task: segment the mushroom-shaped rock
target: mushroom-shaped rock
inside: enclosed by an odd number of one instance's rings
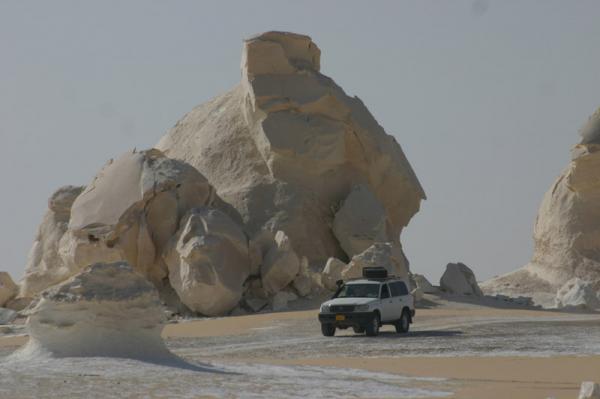
[[[596,291],[600,290],[600,200],[600,122],[600,108],[590,118],[581,130],[582,141],[573,148],[571,162],[545,194],[536,217],[533,234],[534,242],[534,252],[530,263],[520,269],[485,282],[481,286],[486,293],[494,293],[515,296],[523,295],[532,297],[537,293],[545,293],[553,295],[571,279],[578,277],[585,281],[592,282]]]
[[[171,241],[165,255],[165,259],[169,273],[169,281],[183,303],[192,310],[208,316],[222,315],[233,309],[241,299],[243,291],[243,285],[250,273],[250,264],[247,238],[241,229],[231,218],[221,211],[205,207],[191,209],[183,218],[181,226]]]
[[[7,272],[0,272],[0,307],[4,306],[10,300],[17,295],[18,291],[18,286],[14,282],[11,277]]]
[[[362,184],[354,186],[354,187],[339,210],[335,215],[333,223],[333,231],[341,246],[345,253],[350,257],[362,252],[376,242],[383,242],[387,241],[386,225],[386,215],[385,210],[377,198],[366,185]]]
[[[72,205],[79,194],[83,191],[85,187],[73,186],[64,186],[54,192],[48,201],[48,208],[38,229],[35,240],[29,253],[25,274],[21,284],[19,296],[24,298],[32,297],[37,293],[52,285],[65,280],[78,271],[73,269],[61,259],[59,249],[67,230],[70,218]]]
[[[294,251],[287,235],[282,231],[278,231],[275,236],[275,244],[270,248],[265,257],[261,269],[262,286],[268,294],[275,294],[292,282],[300,270],[300,260]]]
[[[67,259],[76,265],[87,264],[97,261],[125,260],[137,271],[158,285],[167,276],[167,269],[159,256],[178,227],[179,220],[190,208],[211,204],[215,192],[206,179],[194,168],[184,162],[168,158],[158,150],[152,149],[140,152],[130,152],[107,164],[74,202],[69,223],[72,240],[64,245],[63,251]]]
[[[446,269],[440,280],[440,285],[441,289],[451,294],[481,296],[483,295],[479,287],[474,274],[471,269],[462,263],[449,263],[446,267]]]
[[[344,269],[341,274],[343,279],[357,278],[362,276],[362,269],[365,267],[383,267],[387,270],[389,275],[405,278],[408,277],[408,263],[399,244],[386,242],[387,243],[376,243],[371,246],[361,253],[353,257],[348,265]]]
[[[336,282],[342,279],[342,274],[343,270],[347,267],[347,264],[336,258],[331,257],[333,258],[329,258],[322,272],[322,280],[325,287],[326,288],[334,292],[337,288]]]
[[[26,311],[28,315],[27,327],[30,338],[28,343],[21,351],[22,355],[32,355],[47,353],[57,357],[72,357],[95,356],[123,357],[153,360],[172,356],[165,347],[160,335],[165,317],[155,287],[125,263],[120,262],[111,264],[99,263],[90,266],[71,278],[42,292],[36,304]]]
[[[156,146],[167,155],[188,162],[204,174],[215,187],[219,196],[234,207],[243,219],[246,231],[253,238],[262,231],[283,231],[289,237],[297,256],[306,256],[311,264],[322,264],[330,257],[344,258],[345,254],[331,229],[336,207],[349,196],[355,185],[361,184],[368,188],[384,210],[386,227],[384,241],[398,242],[400,233],[417,211],[425,194],[401,148],[394,138],[386,133],[358,98],[349,96],[330,78],[320,73],[320,50],[310,37],[286,32],[267,32],[245,40],[242,61],[242,82],[229,92],[195,108],[179,121]]]
[[[593,284],[576,277],[567,282],[564,286],[559,289],[556,295],[555,304],[557,308],[577,308],[594,310],[595,309],[600,308],[600,300],[596,291],[593,287]]]

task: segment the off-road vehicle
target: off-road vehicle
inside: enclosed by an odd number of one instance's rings
[[[333,336],[337,328],[344,329],[352,327],[357,334],[365,332],[367,336],[378,336],[379,328],[384,324],[394,325],[397,333],[407,333],[415,316],[414,299],[408,289],[409,283],[404,279],[388,275],[386,268],[370,267],[362,270],[363,277],[346,281],[337,281],[338,288],[332,299],[323,303],[320,308],[319,317],[322,332],[324,336]]]

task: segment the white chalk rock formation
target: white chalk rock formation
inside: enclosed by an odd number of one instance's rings
[[[341,276],[343,280],[362,277],[362,269],[365,267],[383,267],[387,269],[388,274],[404,278],[408,278],[408,262],[405,257],[399,243],[388,243],[376,243],[371,246],[361,253],[353,257],[348,265],[341,271]]]
[[[19,352],[23,356],[31,356],[48,353],[57,357],[72,357],[95,356],[123,357],[154,360],[171,356],[164,344],[160,335],[165,317],[157,292],[154,286],[125,263],[99,264],[89,266],[68,280],[45,290],[35,305],[26,311],[28,314],[27,327],[30,338],[29,343]]]
[[[567,282],[565,285],[558,290],[555,300],[555,304],[557,308],[576,308],[592,310],[595,309],[600,308],[600,300],[597,291],[593,288],[593,284],[576,277]]]
[[[205,178],[194,168],[183,162],[165,157],[160,151],[152,149],[140,152],[130,152],[107,164],[73,203],[69,225],[72,238],[70,245],[63,248],[67,262],[79,266],[101,261],[105,262],[119,260],[127,261],[135,270],[159,286],[169,272],[160,255],[177,229],[181,218],[190,208],[211,204],[214,199],[214,190]]]
[[[15,320],[18,314],[17,312],[11,309],[0,307],[0,325],[7,324],[11,323],[14,319]]]
[[[440,280],[440,286],[442,290],[454,294],[461,295],[484,296],[477,282],[473,271],[468,267],[462,263],[449,263],[446,267],[446,269]]]
[[[331,256],[346,259],[355,254],[353,237],[360,237],[361,245],[373,238],[398,243],[401,231],[417,211],[425,194],[401,148],[394,138],[385,132],[358,98],[349,96],[329,78],[320,73],[320,50],[308,36],[282,32],[268,32],[245,40],[242,59],[242,79],[239,85],[227,93],[195,108],[179,121],[156,146],[168,156],[186,161],[198,169],[215,187],[219,196],[238,211],[252,240],[264,230],[272,232],[283,231],[289,238],[296,254],[308,257],[310,264],[322,264]],[[383,210],[383,220],[378,208],[375,226],[356,226],[355,219],[339,214],[338,229],[349,254],[342,249],[331,228],[340,203],[346,199],[350,207],[354,200],[353,187],[357,185],[367,188]],[[368,208],[370,212],[377,207],[369,200]]]
[[[387,242],[386,213],[384,208],[376,197],[366,185],[362,184],[353,187],[352,191],[344,201],[340,209],[335,215],[333,223],[333,231],[341,246],[345,253],[351,257],[364,251],[376,242]]]
[[[289,238],[283,231],[278,231],[275,236],[275,243],[267,253],[263,261],[261,268],[261,272],[262,286],[268,294],[275,294],[292,282],[300,270],[300,260],[292,248]]]
[[[432,294],[438,293],[439,289],[431,284],[427,279],[426,277],[420,274],[413,274],[412,276],[412,280],[413,280],[417,288],[421,289],[423,293]]]
[[[595,290],[600,290],[600,108],[592,116],[581,130],[582,140],[572,151],[572,160],[545,195],[537,215],[533,235],[535,247],[533,256],[529,264],[516,271],[485,282],[481,285],[485,292],[510,295],[531,295],[537,292],[555,294],[557,290],[574,277],[593,283]]]
[[[336,258],[331,257],[328,260],[322,272],[322,278],[323,284],[328,290],[335,291],[337,288],[336,282],[342,279],[342,273],[347,266],[347,264],[343,262]]]
[[[83,191],[84,187],[64,186],[52,194],[48,201],[48,208],[38,229],[35,240],[29,254],[24,278],[21,283],[19,296],[27,298],[32,296],[50,286],[63,281],[77,272],[65,265],[60,256],[59,249],[67,231],[71,213],[71,207],[77,196]]]
[[[6,304],[17,295],[19,288],[14,282],[8,272],[0,272],[0,308]]]
[[[582,382],[579,394],[578,399],[600,399],[600,384],[588,381],[586,382]]]
[[[221,315],[233,309],[241,299],[243,292],[243,285],[250,273],[250,262],[247,238],[239,226],[224,213],[218,210],[203,207],[192,209],[182,220],[180,228],[171,241],[165,255],[165,260],[168,266],[169,280],[182,302],[192,310],[210,316]]]

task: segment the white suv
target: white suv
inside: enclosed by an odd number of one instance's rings
[[[336,328],[345,329],[351,326],[356,333],[366,333],[369,337],[378,335],[380,326],[384,324],[390,324],[394,325],[398,333],[407,333],[415,315],[414,298],[409,292],[407,280],[391,276],[387,278],[387,272],[382,268],[364,268],[370,270],[363,270],[363,278],[345,282],[338,281],[338,289],[332,299],[323,303],[320,308],[319,319],[323,335],[328,336],[334,336]]]

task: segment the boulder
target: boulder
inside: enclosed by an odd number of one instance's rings
[[[67,231],[71,213],[72,204],[85,188],[78,186],[64,186],[54,192],[48,201],[48,208],[37,231],[36,237],[29,253],[24,277],[21,283],[19,296],[26,298],[30,297],[50,286],[63,281],[78,271],[63,262],[59,252],[60,245]]]
[[[418,288],[414,288],[411,292],[411,295],[413,295],[414,299],[418,302],[422,301],[424,296],[424,293],[422,289],[417,287]]]
[[[336,258],[331,257],[333,258],[329,258],[322,272],[322,280],[325,287],[329,290],[333,291],[337,290],[336,282],[342,279],[342,274],[343,270],[347,267],[347,264],[343,262]]]
[[[303,257],[300,262],[299,272],[295,279],[293,280],[292,285],[300,297],[305,297],[311,293],[315,285],[314,281],[312,277],[312,273],[309,267],[308,260],[306,257]]]
[[[600,308],[600,300],[596,291],[593,287],[593,284],[576,277],[570,280],[562,287],[557,291],[555,302],[557,308],[576,308],[593,310],[594,309]]]
[[[18,314],[16,311],[9,309],[0,307],[0,325],[3,325],[8,324],[15,320]]]
[[[320,50],[310,37],[286,32],[268,32],[250,38],[244,42],[241,67],[242,77],[240,84],[230,91],[194,109],[181,119],[160,141],[156,146],[168,156],[185,161],[199,170],[215,187],[220,197],[238,212],[251,239],[265,231],[283,231],[289,238],[298,257],[306,256],[311,264],[323,264],[331,256],[346,259],[345,246],[350,256],[362,251],[375,240],[399,243],[400,233],[417,211],[425,194],[399,144],[377,122],[359,98],[349,96],[330,78],[320,73]],[[368,219],[373,213],[377,217],[364,226],[358,226],[356,221]],[[366,207],[357,209],[364,197],[368,197]],[[337,216],[336,233],[331,228]],[[344,209],[338,209],[341,202],[346,204]],[[341,246],[337,237],[343,237]],[[355,186],[362,187],[358,193]]]
[[[362,252],[376,242],[382,242],[387,241],[386,224],[386,215],[385,210],[377,198],[366,185],[360,184],[354,186],[348,197],[344,200],[340,209],[335,215],[333,223],[333,231],[342,248],[347,255],[351,257]]]
[[[600,399],[600,385],[597,383],[591,382],[582,382],[579,394],[578,399]]]
[[[432,294],[438,293],[439,289],[431,284],[427,279],[426,277],[420,274],[413,274],[412,276],[414,283],[415,284],[417,288],[421,289],[423,293]]]
[[[282,231],[278,231],[275,236],[275,243],[267,253],[263,261],[261,268],[261,272],[262,286],[268,294],[275,294],[292,282],[300,270],[300,260],[294,251],[287,235]]]
[[[205,207],[191,209],[182,219],[181,226],[169,244],[164,258],[168,268],[169,281],[183,303],[192,310],[208,316],[222,315],[232,310],[239,302],[243,293],[243,285],[250,273],[250,263],[247,237],[236,223],[223,212]]]
[[[600,130],[600,108],[590,118],[581,130],[582,139],[572,150],[571,161],[545,194],[536,217],[533,234],[534,242],[534,252],[530,263],[518,270],[492,279],[482,284],[482,288],[485,292],[515,296],[521,295],[532,296],[537,293],[554,294],[570,280],[576,277],[593,283],[596,290],[600,290],[600,201],[600,140],[598,139]]]
[[[396,243],[385,242],[387,243],[376,243],[361,253],[353,257],[350,262],[341,272],[341,276],[343,280],[362,277],[362,269],[365,267],[383,267],[388,270],[388,275],[404,278],[408,278],[408,263],[400,245]]]
[[[446,267],[446,269],[440,280],[440,286],[442,290],[452,294],[465,295],[482,296],[483,294],[479,287],[474,274],[472,270],[462,263],[449,263]]]
[[[146,151],[126,153],[117,159],[108,163],[73,203],[69,228],[72,235],[69,245],[65,245],[65,257],[78,267],[98,261],[115,261],[119,259],[126,261],[138,272],[159,286],[169,272],[160,255],[177,229],[181,218],[190,208],[212,204],[214,197],[214,190],[207,180],[193,167],[183,162],[168,158],[158,150],[152,149]]]
[[[165,317],[157,292],[154,286],[124,262],[107,264],[100,263],[89,266],[71,278],[42,292],[36,303],[25,312],[28,316],[26,325],[30,339],[26,345],[20,352],[19,356],[33,356],[44,353],[48,353],[56,357],[75,357],[96,356],[123,357],[150,360],[162,359],[171,357],[160,336]]]
[[[277,311],[283,311],[288,309],[288,302],[294,301],[294,300],[298,299],[297,295],[292,292],[283,290],[285,291],[280,291],[271,298],[271,304],[272,310]]]
[[[0,272],[0,308],[6,304],[13,298],[17,295],[18,291],[18,287],[14,282],[11,277],[7,272]]]

